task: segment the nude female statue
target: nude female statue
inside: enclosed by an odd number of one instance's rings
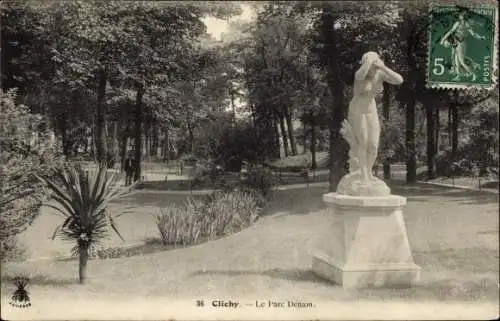
[[[353,93],[353,97],[349,105],[347,123],[344,125],[350,126],[351,135],[350,139],[344,135],[350,144],[351,148],[351,155],[357,156],[357,164],[363,181],[367,181],[375,179],[372,173],[372,169],[378,153],[379,140],[380,136],[380,127],[376,104],[375,100],[375,96],[383,90],[383,82],[395,85],[400,85],[403,81],[402,76],[388,68],[376,52],[366,52],[361,59],[361,66],[355,74]]]

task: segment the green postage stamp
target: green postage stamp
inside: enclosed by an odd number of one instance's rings
[[[466,7],[436,4],[431,7],[430,12],[427,76],[427,86],[431,88],[451,89],[456,88],[482,88],[489,89],[493,88],[497,80],[498,30],[498,7],[481,5]]]

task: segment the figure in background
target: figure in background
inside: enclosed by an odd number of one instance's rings
[[[349,105],[347,121],[344,121],[341,133],[348,142],[350,146],[349,160],[351,173],[359,171],[362,181],[366,182],[375,179],[372,171],[378,152],[380,133],[380,125],[376,105],[375,96],[383,90],[383,81],[397,86],[403,82],[402,76],[388,68],[376,52],[366,52],[361,59],[361,66],[355,74],[353,93],[353,97]]]
[[[133,179],[135,170],[135,165],[134,167],[135,162],[134,161],[130,155],[128,155],[125,161],[125,165],[124,167],[126,175],[126,180],[125,185],[128,186],[132,184]]]

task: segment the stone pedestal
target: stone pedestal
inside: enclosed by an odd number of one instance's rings
[[[383,287],[410,286],[419,280],[420,269],[413,261],[403,217],[403,207],[406,203],[406,198],[397,195],[377,196],[370,197],[364,196],[351,196],[334,193],[324,194],[323,199],[327,204],[332,219],[330,229],[331,233],[327,238],[323,248],[314,256],[312,267],[314,273],[346,288]]]

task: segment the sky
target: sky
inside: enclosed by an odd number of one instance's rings
[[[222,34],[226,34],[231,32],[228,27],[228,21],[214,18],[212,17],[208,17],[201,20],[207,25],[207,33],[211,34],[217,41],[221,40]],[[242,4],[242,14],[237,16],[232,17],[229,21],[234,21],[238,20],[249,21],[253,20],[255,17],[255,13],[249,5]],[[245,100],[236,97],[235,102],[237,117],[244,117],[245,113],[240,112],[246,104]],[[228,100],[226,110],[231,110],[231,106]]]
[[[215,39],[220,40],[222,34],[230,32],[228,29],[228,22],[224,20],[218,19],[211,17],[203,18],[203,22],[207,25],[207,33],[211,34]],[[232,17],[229,21],[241,20],[245,21],[249,21],[256,17],[252,9],[249,5],[242,4],[242,11],[243,11],[241,15]]]

